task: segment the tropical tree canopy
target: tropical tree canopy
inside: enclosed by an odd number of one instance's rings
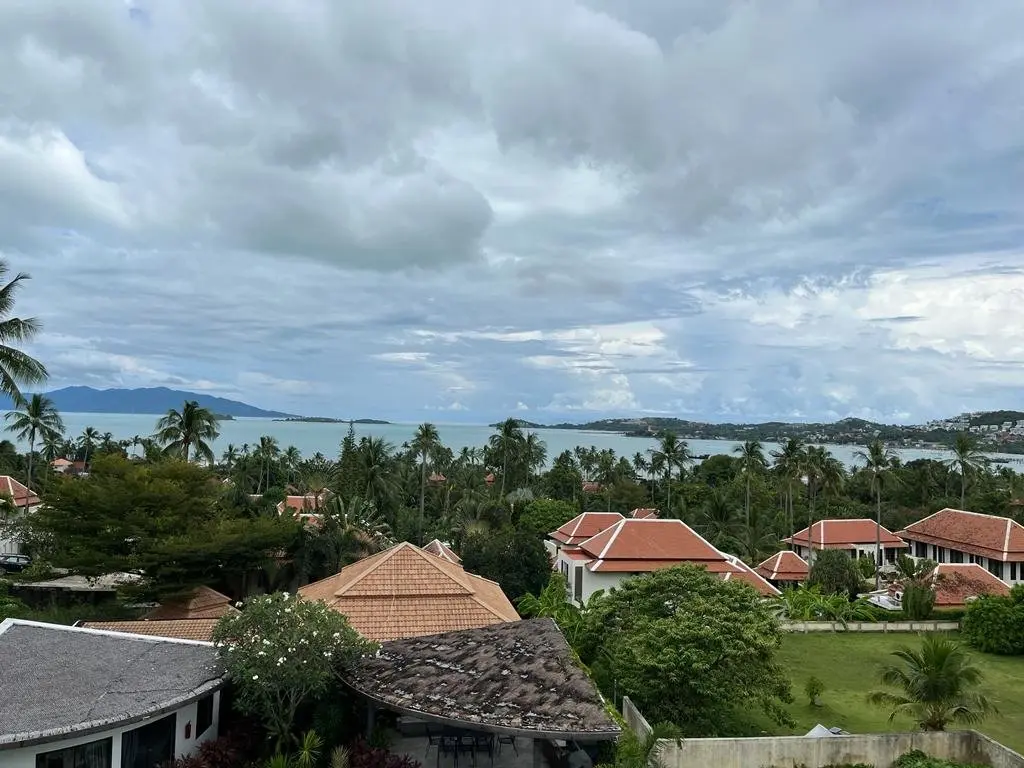
[[[34,385],[42,383],[48,378],[48,373],[44,365],[18,348],[35,337],[41,326],[37,319],[12,317],[17,293],[30,276],[24,273],[19,273],[0,288],[0,391],[8,395],[17,403],[25,399],[20,389],[21,385]],[[9,274],[8,264],[0,259],[0,282]]]
[[[208,441],[214,441],[219,435],[219,426],[215,415],[207,409],[202,407],[195,401],[187,401],[180,412],[172,409],[157,422],[157,432],[154,438],[165,446],[166,452],[170,455],[179,457],[186,461],[190,459],[190,452],[212,464],[214,460],[213,452]]]
[[[890,721],[901,716],[910,717],[922,730],[943,731],[948,724],[975,725],[991,714],[997,713],[996,707],[978,689],[982,679],[982,674],[969,655],[955,640],[937,633],[924,634],[919,648],[904,646],[893,652],[896,662],[884,665],[879,674],[880,681],[888,689],[874,691],[869,696],[870,702],[890,709]]]

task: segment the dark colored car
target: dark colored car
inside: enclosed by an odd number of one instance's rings
[[[0,554],[0,573],[11,572],[20,572],[31,566],[32,560],[29,556],[20,554]]]

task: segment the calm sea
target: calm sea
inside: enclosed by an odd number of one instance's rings
[[[319,452],[329,457],[337,456],[340,443],[347,430],[347,424],[280,422],[267,419],[237,419],[221,423],[221,434],[213,446],[218,456],[230,442],[240,449],[243,444],[255,445],[263,435],[274,436],[282,448],[294,445],[306,456]],[[614,449],[617,454],[628,457],[639,451],[644,453],[655,445],[654,440],[603,432],[568,430],[537,429],[537,433],[546,444],[549,461],[563,451],[579,445]],[[121,414],[63,413],[62,417],[69,437],[79,436],[88,425],[102,433],[111,432],[116,439],[130,439],[136,435],[144,437],[152,434],[158,417],[150,415]],[[485,425],[437,424],[442,441],[456,453],[463,447],[479,447],[486,443],[493,430]],[[356,435],[380,436],[398,446],[411,440],[417,424],[366,425],[355,424]],[[690,440],[690,450],[696,455],[729,454],[739,443],[726,440]],[[906,449],[899,452],[904,462],[919,458],[947,459],[950,454],[946,451]],[[848,466],[855,465],[857,446],[843,445],[828,445],[833,454]],[[1021,456],[1012,457],[1015,467],[1019,467]],[[766,450],[776,449],[776,444],[765,443]]]

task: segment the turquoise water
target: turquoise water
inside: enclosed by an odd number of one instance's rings
[[[238,419],[221,423],[221,436],[212,446],[219,455],[230,442],[240,449],[243,444],[255,445],[263,434],[275,436],[282,448],[294,445],[306,456],[319,452],[329,457],[337,456],[339,445],[347,430],[347,424],[278,422],[268,419]],[[535,431],[547,445],[549,461],[563,451],[580,445],[614,449],[617,454],[631,457],[638,451],[645,452],[656,444],[653,440],[603,432],[540,429]],[[62,415],[68,436],[78,436],[88,425],[96,428],[100,433],[111,432],[116,439],[129,439],[136,435],[145,436],[152,434],[158,417],[150,415],[124,414],[90,414],[66,413]],[[442,441],[456,453],[463,447],[479,447],[486,443],[493,430],[485,425],[437,424]],[[412,439],[416,424],[356,425],[356,435],[380,436],[398,446]],[[697,455],[731,453],[739,443],[725,440],[691,440],[689,444],[691,451]],[[919,458],[949,459],[948,451],[906,449],[899,452],[904,462]],[[857,446],[843,445],[829,445],[831,452],[848,466],[854,466]],[[776,449],[776,444],[765,443],[766,450]],[[1021,457],[1013,457],[1018,463]]]

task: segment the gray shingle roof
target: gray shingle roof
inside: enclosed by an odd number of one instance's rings
[[[26,742],[38,742],[136,720],[182,704],[221,686],[224,672],[217,662],[216,650],[210,644],[155,637],[146,637],[8,619],[0,624],[0,678],[4,692],[0,699],[0,749]]]

